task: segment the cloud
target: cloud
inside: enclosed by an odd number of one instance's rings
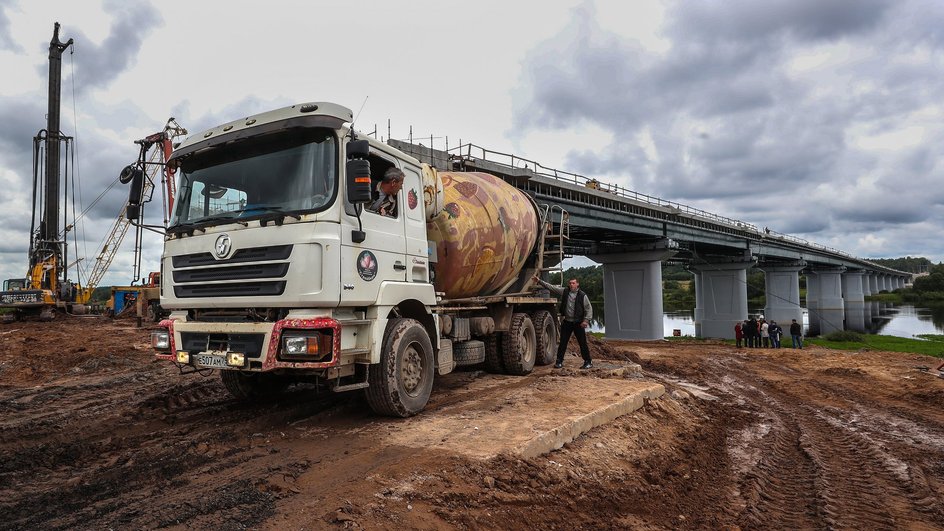
[[[0,50],[4,49],[15,52],[22,52],[22,48],[13,40],[11,31],[10,30],[10,21],[7,15],[7,11],[10,5],[9,3],[4,2],[0,2]]]
[[[108,35],[98,46],[79,29],[75,29],[72,35],[59,34],[61,40],[74,39],[76,72],[77,80],[76,86],[79,91],[84,91],[107,87],[120,75],[134,65],[145,39],[153,29],[163,25],[163,18],[150,2],[142,1],[108,0],[103,4],[104,10],[113,17]],[[155,82],[163,78],[155,76]]]
[[[841,224],[856,237],[851,242],[891,242],[891,238],[861,239],[866,224],[880,224],[885,229],[941,219],[933,205],[939,204],[944,155],[938,148],[944,140],[944,114],[937,95],[944,92],[944,41],[937,30],[944,22],[944,8],[924,2],[862,1],[851,10],[847,1],[779,0],[762,3],[738,0],[724,3],[669,2],[661,32],[665,47],[647,47],[631,35],[603,27],[592,2],[577,6],[571,23],[553,38],[531,50],[523,64],[522,85],[516,97],[515,134],[523,137],[534,131],[592,125],[610,132],[614,142],[605,146],[573,146],[565,156],[567,170],[628,185],[633,190],[703,208],[711,204],[716,213],[787,232],[833,238]],[[933,250],[923,245],[910,250],[914,256],[928,251],[944,256],[944,244],[934,244]]]

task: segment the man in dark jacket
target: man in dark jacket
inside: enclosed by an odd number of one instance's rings
[[[768,330],[771,343],[772,348],[781,348],[781,344],[782,328],[775,321],[771,320],[769,326],[769,330]]]
[[[790,326],[790,331],[792,339],[793,349],[799,348],[801,349],[803,348],[802,341],[802,329],[801,325],[794,318]]]
[[[760,347],[760,333],[758,328],[758,324],[754,316],[749,316],[744,332],[747,342],[747,346],[752,348],[756,347]]]
[[[562,368],[567,345],[572,334],[576,336],[584,362],[580,369],[592,369],[592,364],[586,337],[586,330],[592,317],[592,307],[588,297],[579,287],[578,279],[573,278],[568,281],[568,290],[548,283],[535,276],[536,281],[561,297],[558,308],[558,312],[563,318],[560,329],[560,339],[555,368]]]

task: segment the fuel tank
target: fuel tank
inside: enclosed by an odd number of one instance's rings
[[[429,239],[436,244],[435,289],[449,299],[498,294],[503,292],[516,280],[537,242],[539,226],[537,206],[529,196],[496,176],[486,173],[468,172],[436,172],[432,175],[425,175],[427,208],[431,202],[441,204],[428,211],[427,227]],[[429,191],[431,176],[433,191]]]

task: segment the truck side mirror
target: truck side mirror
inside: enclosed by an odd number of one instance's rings
[[[126,206],[125,215],[126,219],[132,221],[140,219],[142,199],[144,174],[142,170],[131,165],[129,165],[122,170],[119,176],[119,181],[123,184],[130,184],[128,205]]]
[[[346,188],[348,200],[353,204],[366,203],[371,200],[371,193],[370,162],[366,159],[369,152],[369,144],[367,140],[358,140],[347,143]]]

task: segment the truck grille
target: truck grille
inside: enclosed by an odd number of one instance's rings
[[[177,298],[278,296],[284,293],[287,282],[279,279],[287,275],[290,264],[287,260],[291,254],[293,245],[279,245],[242,249],[238,250],[227,260],[216,260],[210,252],[176,256],[172,258],[173,267],[174,292]],[[286,260],[278,263],[251,263],[254,262],[271,262],[277,260]]]
[[[216,260],[210,252],[176,256],[171,259],[175,268],[183,268],[201,266],[240,263],[262,261],[285,260],[290,256],[293,246],[290,244],[284,245],[249,248],[237,250],[228,260]]]
[[[273,264],[265,264],[190,270],[174,270],[173,275],[174,281],[178,283],[211,281],[220,280],[239,280],[259,278],[280,278],[285,276],[289,268],[289,263],[275,263]]]
[[[277,282],[249,282],[218,284],[180,285],[174,287],[175,294],[178,298],[209,297],[252,296],[273,296],[280,295],[284,292],[286,281]]]

